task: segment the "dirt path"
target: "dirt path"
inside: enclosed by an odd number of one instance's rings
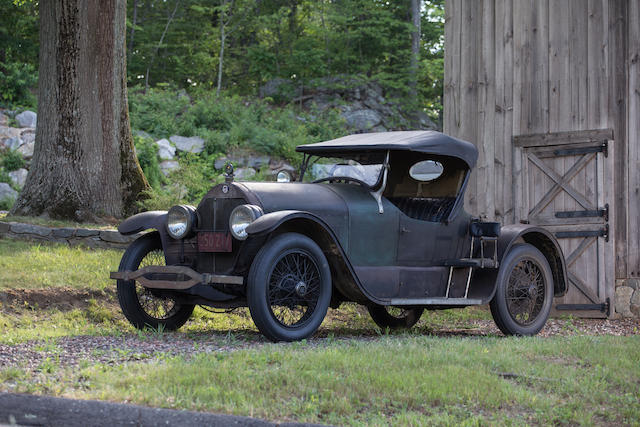
[[[231,331],[221,330],[204,331],[196,333],[124,333],[120,335],[91,336],[87,335],[62,337],[46,341],[38,340],[24,342],[14,345],[0,344],[0,369],[18,367],[31,371],[38,371],[46,361],[54,361],[60,367],[74,367],[85,361],[96,363],[118,364],[129,361],[150,361],[169,356],[191,356],[202,353],[226,352],[263,346],[268,342],[255,331],[243,329]],[[93,291],[69,289],[46,289],[42,290],[11,290],[0,292],[0,301],[3,312],[10,314],[28,307],[32,309],[56,310],[87,309],[90,299],[97,299],[113,310],[118,310],[114,291]],[[583,335],[616,335],[621,336],[640,335],[640,321],[632,319],[609,320],[568,318],[564,319],[549,319],[540,336],[545,337]],[[375,328],[351,327],[350,322],[352,314],[339,310],[330,310],[328,317],[332,326],[323,326],[313,338],[307,341],[309,345],[325,345],[328,335],[333,340],[376,340],[379,335]],[[417,333],[442,337],[502,336],[492,320],[471,319],[464,322],[457,321],[455,326],[447,324],[441,327],[418,325]],[[359,315],[368,316],[364,308]],[[431,314],[427,312],[423,315],[427,317]]]

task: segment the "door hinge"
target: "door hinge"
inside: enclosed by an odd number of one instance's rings
[[[559,231],[554,234],[558,238],[567,238],[590,237],[604,237],[606,242],[610,241],[609,240],[609,225],[605,223],[604,227],[598,230],[592,230],[570,231]]]

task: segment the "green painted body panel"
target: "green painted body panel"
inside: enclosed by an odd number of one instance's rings
[[[377,201],[373,197],[370,192],[358,185],[346,184],[331,184],[327,186],[345,201],[348,211],[348,246],[342,246],[348,248],[347,253],[352,266],[388,266],[396,264],[398,240],[398,228],[399,212],[395,206],[383,198],[384,213],[379,213]]]

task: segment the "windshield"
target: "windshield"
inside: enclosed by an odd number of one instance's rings
[[[303,180],[306,182],[312,182],[333,177],[338,178],[351,178],[362,182],[372,188],[378,182],[383,166],[381,159],[359,158],[360,159],[348,158],[338,158],[320,157],[312,159],[306,172]],[[372,159],[375,163],[370,163]]]

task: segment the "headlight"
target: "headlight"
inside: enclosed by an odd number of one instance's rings
[[[246,228],[254,221],[264,213],[260,207],[253,205],[246,204],[235,207],[231,213],[229,220],[229,226],[232,236],[239,240],[243,240],[247,238]]]
[[[175,205],[168,211],[167,222],[167,231],[170,236],[175,239],[181,239],[187,236],[193,228],[196,220],[195,208],[187,205]]]

